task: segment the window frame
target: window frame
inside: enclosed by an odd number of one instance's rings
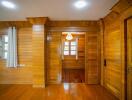
[[[66,40],[64,41],[63,54],[64,56],[76,56],[77,54],[76,55],[77,49],[78,45],[77,47],[77,42],[76,40],[72,40],[70,41]],[[71,50],[72,45],[73,46],[75,46],[76,49],[75,50]],[[67,55],[65,55],[64,51],[65,53],[65,51],[69,51],[69,54]],[[65,50],[65,46],[68,46],[70,48],[67,50]],[[75,45],[70,44],[73,42],[75,42],[76,44]],[[71,54],[72,51],[76,52],[74,53],[76,54]],[[68,45],[65,45],[65,42],[68,42]]]
[[[7,59],[7,55],[5,58],[5,53],[8,53],[8,40],[6,43],[5,38],[7,36],[8,38],[8,35],[3,35],[1,35],[1,51],[2,55],[1,53],[1,59]],[[5,45],[7,45],[7,50],[5,50]]]

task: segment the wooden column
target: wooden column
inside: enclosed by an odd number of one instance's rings
[[[46,38],[45,25],[47,21],[48,18],[44,17],[40,17],[36,18],[28,18],[29,21],[33,24],[32,29],[32,60],[33,64],[32,62],[33,68],[32,67],[33,77],[33,87],[45,87],[45,66],[46,68],[45,59],[45,52],[46,52],[45,50]]]

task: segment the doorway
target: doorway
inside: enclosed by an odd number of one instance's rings
[[[83,32],[62,32],[62,82],[65,83],[84,83],[85,81],[85,33]]]
[[[124,34],[125,38],[125,75],[126,85],[126,89],[125,94],[126,92],[126,100],[132,100],[132,76],[131,78],[132,74],[132,17],[129,17],[129,18],[125,20],[125,30]]]

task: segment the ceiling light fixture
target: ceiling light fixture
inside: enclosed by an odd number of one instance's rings
[[[72,40],[73,38],[72,34],[69,32],[66,37],[67,40]]]
[[[2,1],[1,3],[4,7],[12,9],[15,9],[16,7],[14,3],[7,1]]]
[[[74,5],[75,7],[80,9],[86,7],[87,5],[87,4],[86,0],[79,0],[75,2]]]

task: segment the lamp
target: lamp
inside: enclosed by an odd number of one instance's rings
[[[66,37],[67,40],[72,40],[73,38],[72,34],[69,32]]]

